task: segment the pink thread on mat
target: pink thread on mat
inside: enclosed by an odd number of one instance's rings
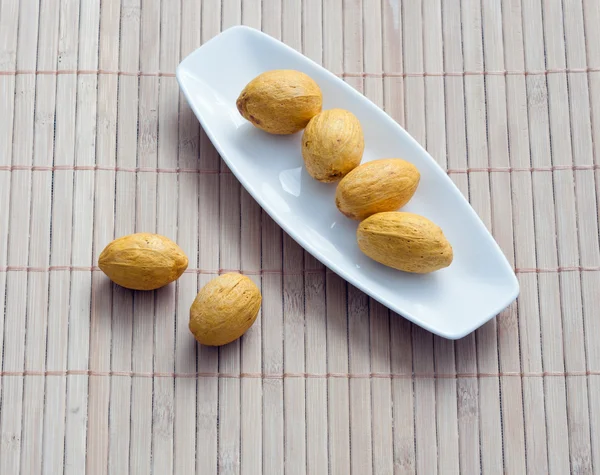
[[[537,377],[571,377],[594,376],[600,375],[600,371],[544,372],[509,372],[487,373],[360,373],[285,373],[281,374],[261,373],[227,373],[207,372],[191,373],[157,372],[109,371],[87,370],[27,370],[23,371],[0,371],[0,377],[52,376],[64,376],[77,375],[101,377],[128,377],[151,378],[208,378],[231,379],[272,379],[276,380],[309,378],[316,379],[444,379],[514,377],[522,378]]]
[[[108,171],[115,172],[146,173],[169,173],[173,174],[182,173],[205,174],[219,174],[232,173],[229,171],[221,171],[217,169],[200,169],[178,168],[127,167],[94,165],[82,166],[58,165],[54,166],[22,165],[1,165],[0,171],[14,171],[18,170],[23,171]]]
[[[522,172],[548,172],[564,170],[573,170],[577,171],[584,170],[596,170],[600,169],[600,165],[592,164],[588,165],[558,165],[546,167],[482,167],[476,168],[476,167],[464,169],[448,169],[447,174],[459,174],[483,172],[501,172],[505,173]]]
[[[80,166],[58,165],[54,166],[22,165],[0,165],[0,171],[15,171],[19,170],[24,171],[103,171],[137,173],[169,173],[174,174],[183,173],[216,175],[221,174],[232,174],[230,170],[206,169],[174,168],[128,167],[108,166],[96,165]],[[588,165],[558,165],[546,167],[475,167],[463,169],[449,169],[445,171],[449,174],[488,173],[538,172],[548,172],[564,170],[573,170],[577,171],[590,170],[600,170],[600,165],[594,164]]]
[[[555,74],[582,73],[587,73],[600,72],[600,67],[589,67],[587,68],[564,68],[526,71],[522,70],[460,71],[420,72],[344,72],[336,73],[337,76],[344,77],[373,78],[397,78],[420,77],[451,77],[474,76],[531,76]],[[0,71],[0,76],[33,75],[107,75],[141,77],[175,77],[175,73],[169,72],[143,72],[141,71],[133,72],[114,70],[100,70],[24,70]]]
[[[595,267],[573,266],[563,266],[556,268],[516,268],[515,271],[517,273],[551,273],[574,272],[593,272],[600,271],[600,266]]]
[[[64,75],[110,75],[136,77],[176,77],[175,73],[167,72],[144,72],[140,71],[136,72],[119,71],[111,70],[16,70],[14,71],[0,71],[0,76],[32,75],[49,75],[53,76]]]
[[[27,272],[38,273],[58,271],[95,271],[100,269],[98,267],[82,266],[70,266],[65,265],[65,266],[36,267],[26,266],[12,266],[0,267],[0,272]]]
[[[236,272],[248,275],[279,275],[284,276],[318,274],[334,274],[334,272],[328,269],[307,269],[294,271],[290,270],[269,269],[255,270],[225,269],[198,269],[188,268],[185,273],[212,275],[222,274],[230,272]],[[81,271],[88,272],[101,270],[96,266],[55,266],[45,267],[13,266],[0,267],[0,272],[33,272],[38,273],[60,271]],[[579,266],[563,266],[555,268],[514,268],[515,272],[520,274],[529,273],[551,273],[574,272],[595,272],[600,271],[600,266],[593,267]]]

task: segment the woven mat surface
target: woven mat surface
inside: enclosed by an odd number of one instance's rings
[[[600,2],[594,0],[317,0],[0,0],[0,474],[358,474],[533,474],[600,473],[600,263],[598,206],[600,197]],[[222,30],[239,23],[259,28],[324,65],[374,101],[412,134],[448,172],[495,237],[517,273],[521,287],[520,299],[483,327],[457,342],[433,336],[365,296],[307,254],[262,211],[220,159],[179,91],[173,72],[181,59]],[[223,270],[243,270],[262,288],[263,306],[257,322],[240,341],[219,349],[197,346],[187,327],[189,308],[199,288]],[[97,266],[98,253],[114,238],[137,231],[158,232],[176,241],[191,259],[188,271],[175,283],[154,292],[132,292],[111,284]]]

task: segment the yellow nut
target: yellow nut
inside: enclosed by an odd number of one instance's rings
[[[164,286],[178,279],[188,266],[188,258],[178,245],[166,237],[157,234],[147,233],[135,233],[118,238],[107,245],[101,253],[98,260],[98,266],[113,282],[123,287],[136,290],[153,290]]]
[[[272,70],[260,74],[246,85],[236,100],[236,105],[240,114],[258,128],[271,134],[284,135],[296,133],[304,128],[312,117],[322,110],[322,93],[316,82],[306,74],[296,70]]]
[[[198,293],[190,309],[189,329],[199,343],[210,346],[218,346],[227,344],[241,337],[252,325],[256,319],[262,302],[262,296],[257,286],[246,276],[234,272],[230,272],[215,278],[208,282]]]
[[[347,174],[337,186],[335,199],[337,208],[349,218],[360,221],[376,213],[396,210],[407,204],[414,194],[420,181],[420,174],[417,168],[411,163],[401,159],[390,158],[370,161],[358,166]]]
[[[357,230],[357,238],[358,246],[365,255],[382,264],[402,271],[422,274],[432,272],[449,266],[453,259],[453,250],[439,226],[422,216],[413,213],[392,211],[375,214],[367,218],[360,223]]]
[[[312,118],[303,132],[302,143],[302,153],[307,172],[315,179],[322,182],[333,182],[338,181],[360,164],[364,149],[364,139],[361,125],[357,117],[349,111],[341,109],[331,109],[323,111]]]

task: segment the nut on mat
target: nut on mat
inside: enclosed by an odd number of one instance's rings
[[[153,290],[164,286],[178,279],[188,267],[188,258],[181,248],[174,242],[165,236],[149,233],[133,233],[114,240],[105,247],[98,259],[98,267],[115,283],[126,288],[136,290]]]
[[[307,172],[316,180],[326,183],[338,181],[359,165],[363,155],[364,147],[364,138],[361,125],[357,117],[347,110],[336,108],[323,111],[312,118],[304,130],[302,138],[302,155]]]
[[[242,336],[252,325],[256,320],[262,301],[262,297],[258,288],[250,278],[235,272],[229,272],[215,278],[208,282],[199,292],[190,308],[189,329],[199,343],[209,346],[220,346],[231,342]]]

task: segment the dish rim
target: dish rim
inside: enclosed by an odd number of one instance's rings
[[[515,273],[504,253],[491,233],[458,188],[443,169],[419,142],[388,114],[364,95],[327,69],[283,42],[257,29],[244,25],[235,25],[224,30],[184,57],[177,66],[175,75],[179,86],[186,100],[211,142],[234,175],[246,190],[268,215],[287,233],[310,254],[332,271],[400,316],[434,334],[447,339],[456,340],[464,337],[486,324],[513,303],[520,294],[520,285]],[[375,111],[382,121],[387,121],[402,138],[423,151],[426,159],[433,163],[437,178],[447,183],[452,192],[465,202],[464,212],[469,213],[474,220],[474,225],[482,228],[490,244],[500,256],[505,268],[506,273],[510,275],[513,289],[501,303],[488,311],[486,317],[474,325],[468,325],[466,329],[456,332],[441,331],[410,312],[401,309],[388,300],[382,297],[370,287],[338,267],[336,262],[314,248],[310,242],[298,237],[285,218],[280,218],[276,211],[257,193],[236,166],[235,162],[230,160],[225,152],[221,143],[214,134],[208,119],[196,106],[182,79],[187,64],[206,46],[226,36],[236,32],[245,32],[275,44],[285,52],[303,62],[308,62],[327,76],[339,87],[352,96],[354,100],[363,102],[366,106]]]

